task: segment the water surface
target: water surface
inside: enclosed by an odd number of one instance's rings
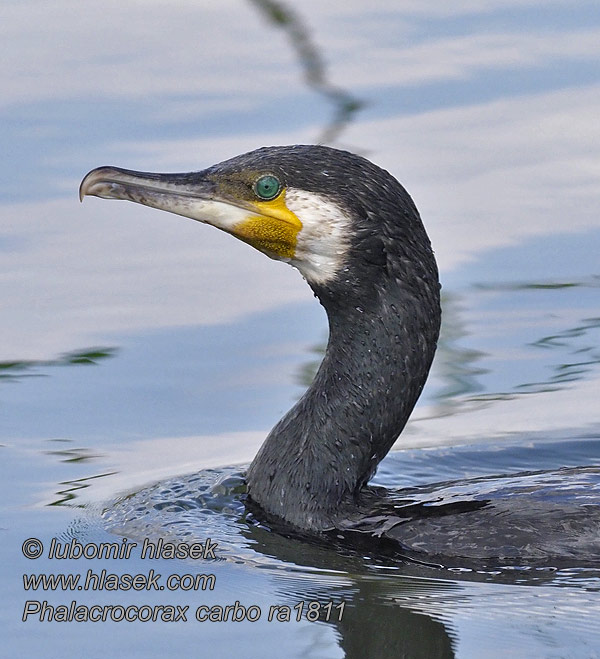
[[[77,187],[84,172],[103,163],[156,172],[196,170],[261,145],[323,141],[364,154],[396,175],[413,195],[435,247],[443,284],[444,326],[433,372],[409,426],[376,475],[380,486],[415,488],[435,483],[480,484],[490,477],[514,479],[524,474],[559,473],[553,495],[597,497],[597,480],[576,470],[600,463],[598,208],[600,83],[597,66],[600,32],[595,3],[504,1],[391,7],[385,2],[284,3],[234,0],[211,2],[112,3],[75,8],[69,3],[8,2],[2,9],[3,62],[0,263],[3,324],[0,352],[0,439],[3,457],[3,623],[10,655],[74,656],[191,654],[207,648],[216,656],[280,656],[283,642],[289,657],[486,656],[599,657],[600,579],[592,565],[515,565],[512,571],[405,563],[285,537],[247,520],[239,503],[240,474],[271,427],[304,390],[326,341],[326,317],[298,273],[203,225],[129,204],[77,199]],[[133,623],[20,622],[26,598],[60,603],[200,606],[238,602],[264,612],[258,622],[214,622]],[[218,561],[144,560],[136,549],[128,561],[25,559],[20,551],[24,539],[114,543],[120,531],[132,542],[144,537],[219,539]],[[120,573],[215,574],[214,591],[23,591],[22,573],[85,573],[90,569]],[[265,617],[271,606],[346,602],[342,620],[270,622]],[[150,523],[123,522],[118,513],[129,505],[151,512]]]

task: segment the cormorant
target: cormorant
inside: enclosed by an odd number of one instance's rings
[[[437,343],[441,317],[438,272],[430,242],[411,197],[392,175],[360,156],[324,146],[299,145],[261,148],[198,172],[177,174],[144,173],[104,166],[88,173],[80,185],[80,199],[86,195],[128,200],[211,224],[252,245],[270,257],[290,263],[300,271],[327,312],[330,333],[326,353],[312,385],[290,411],[274,426],[246,473],[249,497],[267,516],[303,531],[318,532],[341,527],[361,509],[371,490],[365,486],[404,427],[426,381]]]

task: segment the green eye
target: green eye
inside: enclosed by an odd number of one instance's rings
[[[281,190],[281,183],[274,175],[264,175],[255,181],[253,188],[256,195],[263,200],[271,200],[278,196]]]

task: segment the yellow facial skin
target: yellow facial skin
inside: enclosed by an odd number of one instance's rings
[[[237,237],[274,258],[286,260],[294,258],[298,234],[302,227],[302,223],[294,213],[288,209],[285,202],[286,190],[284,189],[276,198],[270,201],[257,201],[252,203],[260,215],[250,215],[245,219],[234,226],[232,233]]]

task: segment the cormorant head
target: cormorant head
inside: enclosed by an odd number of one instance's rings
[[[343,280],[350,286],[361,267],[385,266],[385,240],[413,220],[420,226],[418,214],[408,195],[391,175],[360,156],[327,147],[300,145],[262,148],[226,161],[199,172],[180,174],[154,174],[109,167],[96,168],[85,176],[80,187],[80,198],[89,195],[113,199],[125,199],[208,223],[237,237],[275,259],[286,261],[298,268],[316,292],[326,290]],[[384,231],[382,224],[394,225]],[[406,227],[409,236],[414,228]],[[354,267],[346,267],[351,259]]]

